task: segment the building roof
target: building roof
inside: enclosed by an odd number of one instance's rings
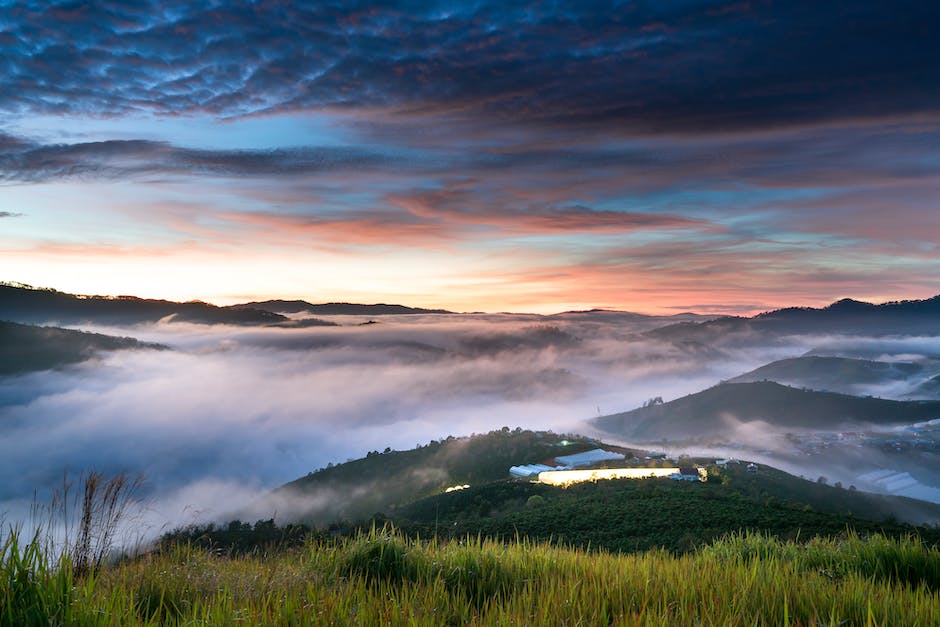
[[[541,472],[554,470],[556,468],[542,464],[529,464],[527,465],[512,466],[510,469],[510,474],[519,477],[526,477],[538,475]]]
[[[571,467],[581,466],[603,461],[618,460],[622,460],[626,457],[622,454],[604,450],[598,448],[576,454],[561,456],[555,458],[556,463],[562,466]]]

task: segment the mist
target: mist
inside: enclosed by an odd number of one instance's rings
[[[82,326],[82,330],[132,337],[169,346],[169,351],[132,350],[103,353],[97,359],[59,370],[0,379],[0,471],[6,479],[0,487],[0,513],[15,521],[33,497],[41,499],[61,483],[64,471],[73,474],[89,469],[145,475],[148,524],[155,530],[206,520],[221,520],[252,505],[274,488],[324,466],[363,456],[371,450],[408,449],[435,439],[480,433],[505,426],[588,433],[587,419],[632,409],[655,396],[668,400],[698,391],[776,359],[801,355],[821,344],[820,338],[798,338],[768,346],[716,351],[699,346],[680,347],[642,336],[650,322],[631,323],[619,318],[576,316],[558,319],[508,315],[468,316],[388,316],[371,319],[340,315],[328,318],[341,326],[298,328],[250,328],[168,322],[132,327]],[[776,440],[759,425],[750,424],[737,435],[755,451],[773,447]]]

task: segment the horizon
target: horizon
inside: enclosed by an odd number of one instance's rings
[[[680,316],[689,314],[703,316],[727,316],[750,317],[782,309],[797,308],[809,308],[820,309],[842,301],[853,301],[876,305],[881,305],[920,300],[927,300],[940,296],[940,293],[917,299],[889,299],[874,301],[845,296],[828,300],[813,305],[793,303],[770,309],[748,312],[694,311],[690,310],[655,312],[619,308],[608,306],[590,306],[570,309],[537,311],[527,310],[486,310],[478,309],[458,310],[442,305],[416,305],[412,303],[371,300],[355,301],[323,300],[300,296],[272,296],[268,298],[247,297],[240,299],[230,299],[226,301],[212,301],[202,298],[193,298],[186,300],[179,300],[165,296],[133,294],[78,293],[52,286],[40,286],[7,279],[0,281],[0,285],[42,291],[49,290],[83,298],[107,298],[111,299],[136,298],[147,300],[162,300],[181,303],[197,302],[219,307],[224,307],[269,301],[292,301],[305,302],[311,305],[398,305],[413,308],[432,310],[445,310],[448,314],[459,315],[486,314],[531,315],[548,316],[569,313],[578,313],[596,311],[607,311],[619,313],[629,313],[657,317]]]
[[[153,2],[141,6],[24,2],[7,12],[0,33],[8,43],[0,86],[0,264],[9,278],[75,293],[130,294],[181,301],[200,299],[219,304],[284,297],[343,302],[381,301],[460,311],[552,312],[604,308],[660,315],[686,311],[747,315],[793,305],[821,306],[845,296],[869,302],[926,298],[940,293],[940,215],[937,204],[940,111],[936,9],[913,2],[887,7],[873,1],[826,7],[807,2],[758,4],[709,0],[696,3],[612,3],[511,7],[498,3],[459,3],[303,6]]]

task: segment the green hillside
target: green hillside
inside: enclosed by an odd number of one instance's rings
[[[277,509],[283,520],[304,523],[314,528],[352,528],[376,520],[390,520],[404,530],[422,535],[458,536],[469,533],[506,538],[519,534],[536,540],[560,540],[577,545],[603,547],[612,550],[635,550],[659,546],[679,550],[697,546],[729,531],[754,530],[784,537],[837,533],[849,526],[864,532],[878,530],[894,535],[911,530],[894,519],[940,522],[940,505],[822,485],[764,466],[756,473],[746,472],[744,463],[710,468],[709,483],[662,480],[620,480],[581,484],[565,489],[509,478],[509,467],[597,447],[616,448],[590,439],[539,432],[506,429],[468,438],[450,438],[408,451],[373,452],[364,458],[317,471],[277,489],[269,510]],[[226,531],[227,526],[195,528],[184,534],[193,539],[207,532],[216,544],[249,546],[251,536],[262,542],[279,537],[269,525],[256,528],[242,523]],[[612,466],[650,464],[627,451],[628,459]],[[681,463],[707,465],[711,460],[700,459]],[[447,494],[447,486],[470,486]]]
[[[20,374],[32,371],[53,369],[88,360],[102,351],[137,349],[165,349],[165,346],[144,343],[132,338],[111,336],[52,327],[43,327],[0,321],[0,375]]]
[[[299,508],[299,518],[315,523],[324,524],[340,519],[362,519],[440,492],[452,485],[479,484],[506,479],[510,466],[537,462],[553,457],[595,448],[593,440],[578,436],[561,436],[553,433],[505,429],[465,438],[451,437],[406,451],[370,452],[367,457],[318,470],[283,486],[274,493],[276,498],[282,497]],[[314,503],[304,510],[304,502]]]
[[[805,428],[820,430],[834,430],[846,425],[871,424],[886,425],[912,423],[940,417],[940,401],[898,401],[798,389],[771,382],[726,383],[669,402],[651,404],[631,411],[595,418],[592,423],[603,432],[640,441],[657,441],[666,438],[673,441],[694,440],[726,435],[738,422],[761,421],[781,430]]]

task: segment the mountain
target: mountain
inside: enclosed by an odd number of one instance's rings
[[[603,432],[638,441],[687,440],[727,436],[743,423],[760,422],[782,431],[794,429],[836,430],[847,425],[873,424],[878,425],[893,425],[908,424],[940,417],[940,401],[898,401],[798,389],[771,382],[726,383],[665,403],[652,403],[631,411],[596,418],[591,422]]]
[[[888,362],[838,357],[808,355],[795,358],[779,360],[733,378],[727,382],[734,383],[772,381],[793,387],[802,387],[823,391],[830,391],[848,394],[857,393],[866,386],[906,381],[923,373],[925,367],[919,363],[905,362]]]
[[[43,327],[0,321],[0,375],[10,375],[21,374],[32,371],[53,369],[91,359],[102,351],[137,349],[149,349],[162,350],[167,348],[161,345],[144,343],[132,338],[111,336],[52,327]]]
[[[387,315],[430,314],[449,314],[453,312],[441,309],[429,309],[417,308],[394,304],[374,304],[334,303],[313,304],[303,300],[267,300],[269,301],[251,302],[231,306],[230,309],[254,309],[281,314],[288,314],[307,313],[315,315],[364,315],[368,316]]]
[[[257,309],[220,307],[199,301],[183,302],[137,298],[130,296],[86,296],[70,294],[49,289],[37,289],[20,285],[0,284],[0,319],[26,323],[83,324],[128,325],[155,322],[168,318],[173,321],[206,324],[255,325],[269,325],[289,321],[285,316]]]
[[[751,317],[724,317],[703,322],[683,322],[659,328],[647,333],[649,337],[675,342],[696,342],[709,343],[724,342],[744,344],[765,341],[769,338],[800,334],[888,336],[940,335],[940,295],[929,299],[901,301],[873,304],[844,298],[824,308],[793,307],[767,312]]]

